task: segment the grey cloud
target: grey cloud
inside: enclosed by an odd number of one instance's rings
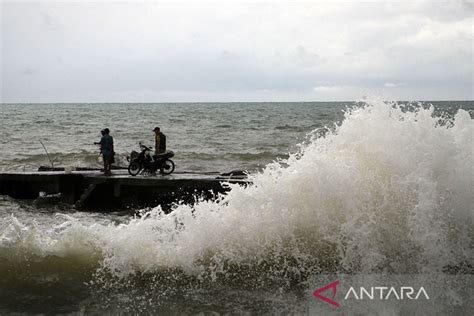
[[[226,50],[223,50],[220,55],[219,58],[220,60],[227,61],[235,61],[240,59],[239,55],[230,51]]]
[[[12,102],[104,100],[123,97],[130,101],[146,98],[193,98],[220,100],[232,99],[293,98],[304,100],[319,98],[356,98],[368,91],[385,88],[395,97],[401,98],[426,96],[432,99],[473,97],[472,45],[472,23],[465,2],[437,5],[431,3],[390,5],[382,4],[308,4],[267,6],[230,4],[219,8],[206,3],[184,7],[169,3],[157,5],[87,4],[48,3],[25,5],[7,4],[3,13],[2,44],[3,102]],[[340,87],[328,89],[313,87]]]
[[[312,67],[318,64],[320,58],[316,53],[308,51],[309,50],[304,47],[305,46],[299,45],[296,50],[296,61],[299,65],[307,67]]]
[[[23,75],[31,76],[32,75],[38,74],[38,71],[35,69],[30,68],[26,68],[22,70],[19,72]]]
[[[60,29],[60,25],[57,19],[54,18],[50,15],[44,12],[41,12],[42,20],[43,18],[43,23],[47,28],[55,30]]]

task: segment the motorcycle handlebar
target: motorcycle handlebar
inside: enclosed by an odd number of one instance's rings
[[[148,150],[151,151],[152,149],[151,148],[144,145],[140,143],[140,147],[146,149],[144,150]]]

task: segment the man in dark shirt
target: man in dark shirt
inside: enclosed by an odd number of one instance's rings
[[[153,131],[155,132],[155,155],[161,154],[166,152],[166,135],[165,135],[161,132],[159,127],[155,127]]]

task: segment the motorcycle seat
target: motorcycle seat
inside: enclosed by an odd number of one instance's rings
[[[174,152],[172,151],[166,151],[166,152],[156,155],[152,156],[155,158],[162,159],[166,159],[170,158],[174,156]]]

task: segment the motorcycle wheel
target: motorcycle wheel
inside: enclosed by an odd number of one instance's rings
[[[162,163],[162,167],[160,169],[160,173],[167,175],[171,174],[174,170],[175,169],[175,165],[173,161],[169,159],[167,159]]]
[[[138,161],[134,160],[129,164],[128,169],[128,173],[132,176],[136,176],[141,170],[141,165]]]

